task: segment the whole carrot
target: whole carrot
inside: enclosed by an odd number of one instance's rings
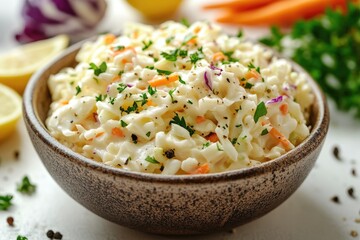
[[[232,0],[230,1],[223,1],[215,3],[208,4],[203,6],[203,9],[219,9],[224,8],[235,9],[238,11],[243,11],[261,7],[262,6],[266,5],[275,1],[285,1],[283,0]]]
[[[293,0],[291,1],[276,1],[272,3],[259,8],[239,13],[236,11],[230,11],[223,16],[218,18],[217,21],[223,23],[228,23],[250,25],[290,25],[297,20],[312,17],[321,13],[323,13],[326,8],[330,7],[334,8],[339,7],[345,8],[347,1],[345,0]]]

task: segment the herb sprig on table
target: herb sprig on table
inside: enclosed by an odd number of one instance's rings
[[[333,10],[328,9],[322,18],[304,21],[300,21],[295,24],[289,33],[285,34],[281,33],[280,29],[273,27],[271,30],[271,35],[262,39],[261,42],[275,48],[279,51],[290,57],[308,71],[312,77],[316,80],[327,95],[334,100],[339,109],[347,111],[354,111],[356,117],[360,119],[360,23],[359,19],[360,13],[360,5],[349,4],[348,9],[346,14]]]

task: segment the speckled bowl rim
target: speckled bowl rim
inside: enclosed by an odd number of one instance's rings
[[[71,161],[90,169],[104,174],[108,174],[119,177],[125,177],[148,182],[175,183],[191,183],[220,182],[239,179],[244,179],[276,170],[280,167],[293,164],[303,159],[296,155],[307,155],[316,149],[317,145],[320,145],[325,137],[329,126],[329,112],[325,97],[318,85],[308,73],[304,69],[294,62],[282,56],[274,50],[256,42],[274,53],[274,56],[285,59],[291,63],[292,67],[295,71],[305,74],[315,96],[315,101],[318,105],[318,113],[311,130],[310,135],[300,144],[290,151],[277,158],[253,167],[246,168],[218,173],[212,173],[201,175],[162,175],[158,174],[134,172],[112,167],[85,157],[60,143],[55,138],[51,136],[35,110],[34,104],[35,100],[33,93],[39,84],[38,79],[54,64],[69,54],[80,49],[83,43],[90,40],[88,39],[73,45],[66,49],[59,55],[38,71],[32,76],[28,83],[23,96],[23,114],[32,129],[41,140],[60,154],[64,156],[64,161]],[[315,147],[311,147],[313,143],[317,143]],[[310,150],[303,154],[301,152],[306,150]]]

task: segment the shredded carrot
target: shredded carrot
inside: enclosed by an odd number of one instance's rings
[[[68,100],[64,100],[60,102],[62,105],[66,105],[70,102]]]
[[[292,24],[297,20],[301,19],[305,19],[313,17],[324,12],[326,8],[330,7],[335,8],[339,7],[343,9],[346,9],[347,0],[298,0],[294,1],[275,1],[272,3],[265,5],[261,7],[246,11],[240,12],[235,9],[227,12],[222,16],[216,19],[218,22],[225,23],[237,24],[250,25],[278,25],[287,26]]]
[[[244,11],[260,7],[266,5],[275,1],[278,1],[276,0],[233,0],[231,1],[219,1],[215,3],[211,3],[204,6],[203,5],[203,9],[217,9],[222,8],[235,9],[238,11]]]
[[[110,81],[112,82],[116,82],[120,80],[120,76],[116,75],[118,76],[112,77],[114,78]]]
[[[215,143],[213,142],[218,142],[219,140],[219,139],[216,133],[210,133],[209,135],[204,138],[207,139],[209,141]]]
[[[116,38],[117,37],[113,34],[106,34],[104,38],[105,45],[106,44],[108,45],[114,42]]]
[[[262,77],[260,75],[256,70],[252,69],[245,74],[245,79],[249,80],[249,79],[253,78],[258,79]]]
[[[263,126],[266,125],[270,123],[269,120],[265,120],[261,122],[262,127]]]
[[[198,26],[194,29],[194,33],[196,34],[200,32],[201,28],[202,27]]]
[[[271,136],[277,140],[284,146],[286,150],[290,150],[291,149],[289,140],[280,132],[275,128],[273,126],[272,128],[269,132]]]
[[[197,37],[196,36],[185,43],[188,45],[195,45],[197,42]]]
[[[121,132],[121,129],[117,127],[114,127],[112,130],[112,135],[119,137],[124,137],[125,136],[123,132],[122,130]]]
[[[195,174],[204,174],[209,173],[210,169],[210,168],[208,163],[205,163],[201,165],[192,173]]]
[[[129,61],[128,60],[124,58],[124,59],[121,60],[121,63],[124,64],[128,63]]]
[[[152,87],[156,87],[169,84],[170,83],[174,82],[178,80],[179,80],[179,75],[175,73],[173,73],[168,76],[156,76],[152,79],[148,81],[149,85]]]
[[[157,106],[152,100],[148,100],[146,104],[149,106]]]
[[[198,123],[198,124],[203,122],[207,119],[203,116],[197,116],[196,119],[196,123]]]
[[[101,136],[105,133],[104,132],[100,132],[95,135],[96,138]]]
[[[213,62],[216,62],[225,60],[228,58],[222,53],[224,52],[217,52],[215,53],[214,53],[212,58]]]
[[[285,115],[288,113],[288,104],[286,103],[282,103],[284,104],[281,104],[279,108],[282,114]]]

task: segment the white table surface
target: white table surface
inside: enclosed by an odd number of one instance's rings
[[[349,115],[337,111],[330,101],[331,117],[330,129],[321,154],[314,168],[299,189],[286,201],[276,209],[260,219],[236,228],[232,234],[227,232],[204,236],[184,237],[179,237],[175,239],[200,239],[259,240],[266,239],[291,240],[322,239],[327,240],[360,239],[360,237],[351,237],[350,232],[354,230],[360,233],[360,223],[354,221],[360,218],[360,121],[353,120]],[[126,228],[115,224],[101,218],[86,209],[72,199],[55,183],[42,164],[32,145],[22,119],[18,125],[15,133],[4,142],[0,142],[0,195],[9,194],[14,195],[13,206],[7,211],[0,211],[0,240],[15,240],[18,234],[27,236],[29,240],[47,239],[46,234],[48,229],[62,232],[64,240],[106,240],[125,239],[160,240],[170,238],[165,236],[151,235]],[[0,52],[16,45],[13,39],[13,33],[22,25],[19,20],[21,0],[6,1],[2,0],[0,11]],[[124,20],[143,21],[138,15],[121,0],[109,0],[109,10],[107,15],[98,30],[110,30],[108,26],[115,30],[120,30]],[[204,13],[199,6],[207,0],[185,0],[179,14],[193,21],[197,19],[209,19],[213,18],[213,13]],[[24,196],[16,191],[16,185],[25,174],[38,186],[35,194],[31,196]],[[337,161],[332,153],[334,146],[339,146],[343,160]],[[5,221],[8,216],[13,216],[15,220],[15,227],[9,227]],[[258,29],[251,29],[246,31],[252,38],[259,34]],[[350,186],[354,188],[355,199],[351,198],[346,191]],[[338,196],[340,200],[340,205],[331,201],[332,196]],[[20,155],[17,161],[14,156],[14,151],[19,151]],[[357,172],[357,177],[350,174],[353,169]]]

